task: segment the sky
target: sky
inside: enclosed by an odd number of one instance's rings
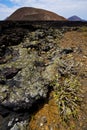
[[[56,13],[59,15],[64,16],[66,18],[70,17],[74,15],[76,15],[82,18],[83,19],[87,20],[87,0],[0,0],[0,20],[4,20],[5,19],[10,15],[16,10],[21,7],[32,7],[45,9]]]

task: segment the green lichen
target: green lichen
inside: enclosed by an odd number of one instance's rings
[[[6,85],[2,86],[4,85],[0,85],[0,103],[2,101],[3,102],[5,98],[7,98],[9,90],[9,86]]]

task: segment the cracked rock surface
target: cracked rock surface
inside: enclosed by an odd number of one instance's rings
[[[47,97],[51,82],[54,80],[57,73],[56,68],[57,70],[58,58],[60,50],[59,45],[58,47],[59,40],[62,36],[61,30],[57,29],[50,28],[48,29],[38,28],[34,30],[30,29],[19,28],[11,29],[9,31],[8,27],[0,36],[0,88],[0,112],[2,120],[2,125],[0,126],[0,130],[26,130],[27,128],[29,118],[30,120],[30,115],[29,111],[28,113],[25,111],[27,111],[36,103],[40,100],[44,99]],[[27,113],[27,116],[24,115]],[[23,118],[25,117],[25,121]],[[22,117],[21,115],[22,112]]]
[[[56,30],[50,29],[48,30],[38,29],[35,31],[27,31],[27,33],[22,41],[17,41],[16,44],[13,44],[14,39],[14,35],[16,35],[15,31],[14,33],[15,33],[12,38],[13,38],[12,44],[9,45],[9,39],[6,47],[5,46],[5,51],[2,57],[1,56],[1,61],[3,58],[3,60],[0,65],[0,103],[1,105],[12,109],[15,111],[22,109],[29,109],[35,101],[41,98],[45,98],[47,96],[48,88],[49,86],[56,74],[57,59],[58,52],[59,50],[57,42],[56,44],[56,40],[59,41],[56,38],[56,35],[60,35],[58,36],[61,37],[61,33],[57,28]],[[9,38],[7,33],[7,37],[5,34],[5,39]],[[3,63],[4,60],[7,63]],[[3,39],[2,36],[0,37]],[[1,48],[3,46],[2,44]],[[2,41],[3,44],[3,40]]]

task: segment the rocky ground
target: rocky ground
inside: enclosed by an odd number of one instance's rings
[[[87,92],[87,26],[75,27],[66,27],[56,28],[52,27],[46,28],[38,26],[31,28],[23,28],[19,27],[9,28],[5,29],[0,35],[0,130],[87,130],[87,125]]]

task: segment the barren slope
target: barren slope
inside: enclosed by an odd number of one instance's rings
[[[21,8],[15,11],[12,15],[7,18],[7,20],[27,20],[31,21],[36,20],[40,20],[38,21],[43,20],[43,21],[46,20],[55,20],[53,21],[58,20],[67,20],[65,18],[59,15],[57,15],[57,14],[46,10],[35,8],[28,7],[24,7],[22,8]]]

